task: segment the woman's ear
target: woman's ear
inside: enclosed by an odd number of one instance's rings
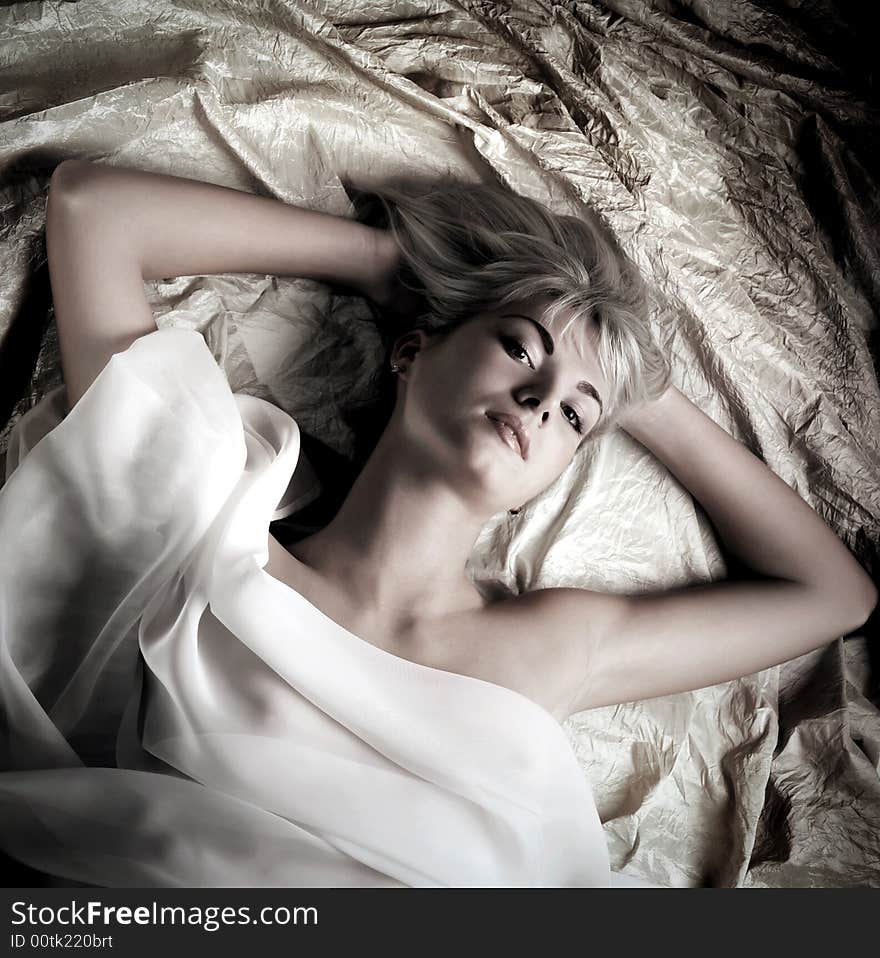
[[[396,340],[392,349],[390,359],[392,366],[397,367],[395,371],[400,378],[406,378],[410,368],[415,361],[418,355],[426,346],[431,338],[425,330],[410,330]]]

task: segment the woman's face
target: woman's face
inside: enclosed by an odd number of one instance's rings
[[[607,396],[608,386],[600,372],[595,349],[595,327],[585,336],[554,337],[540,321],[546,301],[539,300],[482,314],[442,337],[431,338],[421,331],[412,332],[398,340],[391,359],[402,368],[395,416],[407,439],[408,448],[430,472],[438,468],[473,506],[490,514],[521,505],[549,486],[564,471],[581,443],[600,419],[600,403]]]

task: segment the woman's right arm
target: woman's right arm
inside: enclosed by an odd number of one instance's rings
[[[376,276],[397,269],[397,252],[386,233],[348,219],[287,204],[280,201],[194,180],[68,159],[59,165],[51,180],[47,218],[47,251],[64,376],[71,408],[115,353],[127,349],[135,339],[157,329],[144,292],[142,281],[166,277],[223,273],[251,273],[295,276],[350,286],[366,295],[377,286]]]

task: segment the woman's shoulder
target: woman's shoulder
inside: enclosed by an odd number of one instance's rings
[[[584,690],[589,686],[599,663],[599,638],[610,633],[623,597],[581,588],[549,587],[529,591],[490,602],[474,616],[472,631],[475,650],[488,645],[491,654],[486,663],[500,676],[500,681],[539,703],[560,721],[583,709]]]
[[[485,670],[495,675],[492,680],[524,695],[539,704],[559,721],[565,721],[574,710],[572,705],[589,672],[590,662],[587,621],[583,621],[580,630],[567,627],[566,593],[575,592],[587,597],[600,595],[586,590],[547,588],[527,592],[491,601],[473,614],[470,637],[474,656],[486,649]]]

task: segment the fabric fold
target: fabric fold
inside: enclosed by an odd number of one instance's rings
[[[13,574],[3,578],[3,714],[8,727],[0,776],[0,848],[27,864],[59,877],[93,884],[369,886],[602,886],[612,882],[605,839],[590,789],[562,728],[547,711],[517,692],[480,679],[416,664],[361,640],[267,571],[269,523],[290,486],[300,457],[300,429],[286,412],[257,397],[233,394],[199,333],[168,327],[140,339],[109,363],[72,411],[51,429],[45,408],[24,421],[13,447],[20,451],[0,496],[0,551]]]

